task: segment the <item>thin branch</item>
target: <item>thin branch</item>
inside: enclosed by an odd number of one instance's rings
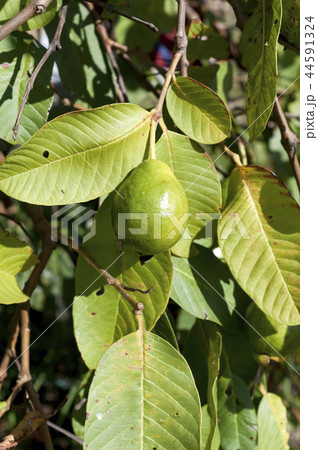
[[[178,0],[178,11],[177,28],[175,36],[175,41],[176,51],[182,54],[180,62],[181,76],[187,76],[187,69],[189,65],[187,58],[186,53],[188,42],[186,31],[186,16],[187,0]]]
[[[237,166],[242,166],[242,163],[240,157],[237,153],[233,152],[224,144],[222,144],[223,149],[226,154],[230,157]]]
[[[0,29],[0,41],[4,39],[8,35],[17,29],[23,24],[37,14],[41,14],[45,12],[50,4],[54,0],[32,0],[25,8],[3,25]]]
[[[297,146],[299,142],[299,138],[290,128],[287,121],[278,98],[276,98],[273,110],[273,114],[276,122],[280,130],[281,134],[281,142],[288,155],[290,162],[292,166],[295,178],[297,182],[299,189],[300,187],[300,166],[297,154]]]
[[[152,23],[146,21],[134,16],[120,10],[115,7],[104,2],[100,0],[91,0],[91,3],[93,3],[96,5],[108,10],[109,12],[117,14],[136,22],[146,26],[152,30],[152,31],[157,32],[159,31],[157,27]]]
[[[68,437],[81,445],[83,445],[83,440],[74,434],[57,425],[49,420],[47,422],[48,426],[54,429],[64,435]]]
[[[118,100],[121,103],[128,102],[127,90],[119,67],[115,56],[110,45],[108,33],[94,5],[90,2],[84,1],[83,3],[89,11],[93,19],[96,29],[99,34],[101,38],[116,76],[116,92]]]
[[[17,340],[19,335],[20,327],[19,323],[20,317],[20,310],[16,309],[14,314],[11,320],[9,327],[10,334],[6,349],[3,356],[0,367],[0,389],[1,389],[3,382],[7,375],[7,369],[9,365],[11,358],[16,358],[16,349],[15,351]]]
[[[56,31],[52,40],[47,50],[36,67],[29,80],[28,81],[27,85],[20,107],[13,130],[13,138],[16,140],[18,136],[18,132],[19,124],[21,116],[31,90],[33,89],[34,83],[37,76],[43,66],[52,53],[62,48],[60,41],[61,34],[65,23],[69,0],[64,0],[63,5],[61,10],[61,14],[59,22]]]
[[[60,99],[62,104],[67,107],[73,107],[74,109],[81,110],[86,110],[87,108],[81,105],[74,103],[68,98],[63,95],[57,88],[51,80],[50,83],[50,87],[57,95]]]

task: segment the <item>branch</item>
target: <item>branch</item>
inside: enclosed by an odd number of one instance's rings
[[[277,97],[274,104],[273,113],[274,117],[277,124],[280,130],[281,134],[281,142],[289,157],[298,186],[300,189],[300,167],[298,158],[297,153],[297,146],[299,142],[299,138],[290,128],[287,121],[278,98]]]
[[[0,29],[0,41],[4,39],[8,35],[12,32],[19,28],[19,27],[30,19],[35,15],[44,13],[47,9],[50,4],[53,0],[32,0],[25,8],[3,25]]]
[[[48,420],[47,422],[48,426],[58,431],[62,434],[68,437],[81,445],[83,445],[83,440],[74,434],[63,428]]]
[[[10,323],[9,328],[10,333],[8,343],[1,362],[0,369],[0,389],[1,389],[3,382],[7,375],[7,369],[9,365],[11,358],[16,358],[16,352],[15,350],[17,341],[19,334],[20,328],[19,324],[20,312],[17,308],[12,318]]]
[[[175,36],[175,41],[176,51],[182,54],[180,62],[181,76],[187,76],[187,70],[189,63],[187,59],[186,52],[188,41],[186,31],[186,14],[187,0],[178,0],[178,11],[177,28]]]
[[[63,28],[65,21],[68,8],[68,0],[64,0],[62,6],[60,19],[54,36],[47,50],[41,59],[30,78],[28,81],[27,85],[20,107],[13,130],[13,138],[16,140],[18,136],[18,132],[19,124],[21,116],[31,90],[33,89],[34,83],[37,76],[43,66],[52,53],[62,48],[61,46],[60,39]]]
[[[103,8],[108,10],[109,12],[117,14],[136,22],[146,26],[152,30],[152,31],[157,32],[159,31],[157,27],[153,24],[149,22],[143,20],[139,18],[117,9],[117,8],[104,2],[100,0],[91,0],[90,3],[92,3]]]
[[[93,19],[96,29],[99,34],[101,38],[116,76],[116,92],[118,100],[121,103],[128,102],[127,90],[119,67],[111,46],[109,41],[109,37],[106,28],[103,23],[94,5],[90,2],[84,1],[83,3],[89,11]]]

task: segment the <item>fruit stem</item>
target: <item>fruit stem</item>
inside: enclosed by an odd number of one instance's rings
[[[182,55],[182,51],[177,51],[174,55],[172,62],[168,71],[166,75],[165,81],[163,86],[159,97],[158,102],[155,108],[156,112],[153,117],[154,122],[159,120],[159,119],[162,115],[162,110],[165,99],[170,82],[173,75],[180,60]]]
[[[149,155],[149,159],[156,159],[156,151],[155,147],[156,137],[157,121],[152,118],[150,124],[150,144]]]

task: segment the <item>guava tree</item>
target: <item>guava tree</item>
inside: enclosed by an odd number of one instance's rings
[[[0,285],[2,358],[0,364],[2,448],[20,448],[171,449],[277,450],[298,447],[299,388],[299,0],[159,1],[0,0]]]

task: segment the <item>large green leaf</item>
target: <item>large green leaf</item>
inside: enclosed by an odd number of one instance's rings
[[[299,208],[297,204],[281,181],[271,172],[264,168],[253,166],[240,166],[233,170],[230,179],[226,207],[218,226],[219,244],[225,259],[234,277],[241,286],[263,311],[271,318],[287,325],[299,325],[299,312],[297,308],[299,304]]]
[[[199,449],[200,443],[200,433],[201,411],[199,398],[190,369],[182,356],[169,344],[161,338],[150,333],[138,330],[115,343],[104,355],[99,364],[89,392],[87,412],[88,416],[85,427],[84,448],[93,449],[113,449],[126,448],[130,450],[145,449],[186,449],[190,450]]]
[[[19,288],[14,275],[27,270],[38,262],[38,258],[27,244],[14,237],[9,235],[6,231],[0,228],[0,303],[7,304],[25,302],[28,298]]]
[[[1,118],[0,125],[0,138],[5,140],[10,143],[22,144],[27,140],[40,128],[46,123],[48,111],[52,102],[53,96],[53,91],[49,88],[49,84],[52,72],[53,60],[47,61],[37,77],[34,87],[29,96],[22,115],[20,122],[18,139],[14,142],[12,129],[15,123],[16,118],[29,78],[27,73],[32,73],[37,64],[43,56],[45,50],[31,35],[20,32],[15,32],[6,37],[4,40],[0,41],[0,114]]]
[[[239,287],[233,278],[227,266],[216,257],[211,250],[196,245],[199,252],[197,256],[187,259],[177,257],[173,257],[173,266],[174,270],[171,296],[175,302],[188,312],[198,318],[207,319],[225,326],[230,323],[231,329],[237,321],[237,316],[234,310],[237,302],[246,302],[246,295]]]
[[[46,11],[41,14],[37,14],[22,25],[20,28],[25,31],[33,29],[37,29],[43,27],[49,23],[53,18],[55,14],[57,6],[57,0],[53,0],[49,5]],[[31,0],[0,0],[0,25],[1,25],[10,19],[15,16],[31,2]]]
[[[134,104],[115,104],[92,110],[68,113],[49,122],[24,145],[10,154],[0,166],[0,187],[6,194],[23,201],[34,204],[51,205],[84,202],[110,192],[121,182],[128,172],[142,161],[148,135],[150,113]]]
[[[222,363],[224,365],[223,372],[219,379],[217,388],[218,390],[218,422],[221,438],[221,448],[224,450],[233,450],[242,449],[246,450],[255,449],[257,430],[257,417],[250,397],[248,388],[241,378],[231,371],[226,355],[225,353]]]
[[[287,416],[286,409],[280,397],[272,393],[267,393],[265,392],[258,409],[258,427],[259,431],[258,442],[258,446],[259,450],[267,450],[271,448],[275,448],[275,450],[284,450],[289,449],[288,442],[289,436],[287,430]]]
[[[213,163],[208,156],[199,145],[185,136],[169,131],[164,133],[158,142],[156,148],[157,158],[169,165],[177,178],[181,183],[185,191],[188,200],[190,217],[189,217],[186,229],[191,239],[181,238],[172,250],[177,256],[188,257],[192,240],[205,225],[213,219],[208,214],[219,213],[221,208],[221,186]]]
[[[86,107],[98,107],[113,102],[115,98],[114,86],[107,58],[107,54],[102,44],[94,23],[91,19],[90,13],[85,6],[77,2],[70,2],[69,8],[61,39],[62,51],[56,53],[55,57],[63,87],[66,89],[73,101]],[[49,38],[52,39],[56,29],[58,17],[46,28]]]
[[[272,112],[273,104],[276,96],[277,82],[277,44],[281,23],[281,0],[259,0],[257,6],[250,17],[245,23],[242,35],[240,48],[242,53],[243,63],[247,69],[248,73],[247,94],[247,115],[250,141],[254,141],[261,133],[264,129]]]
[[[81,258],[79,258],[76,271],[76,297],[73,306],[73,314],[75,335],[82,357],[89,368],[95,368],[99,360],[105,351],[111,344],[127,334],[136,330],[136,321],[131,307],[112,286]],[[105,269],[125,285],[143,290],[154,289],[146,295],[139,292],[132,292],[133,296],[145,305],[144,316],[147,330],[152,329],[166,307],[168,302],[172,279],[172,266],[169,251],[155,256],[143,266],[136,255],[118,249],[111,223],[111,198],[107,198],[96,215],[96,228],[95,235],[84,244],[84,249]]]
[[[168,110],[170,115],[177,126],[180,130],[192,139],[198,142],[208,144],[214,144],[222,141],[229,135],[231,128],[231,121],[229,113],[220,97],[214,91],[195,80],[189,77],[184,77],[180,76],[176,80],[168,89],[166,100]]]

